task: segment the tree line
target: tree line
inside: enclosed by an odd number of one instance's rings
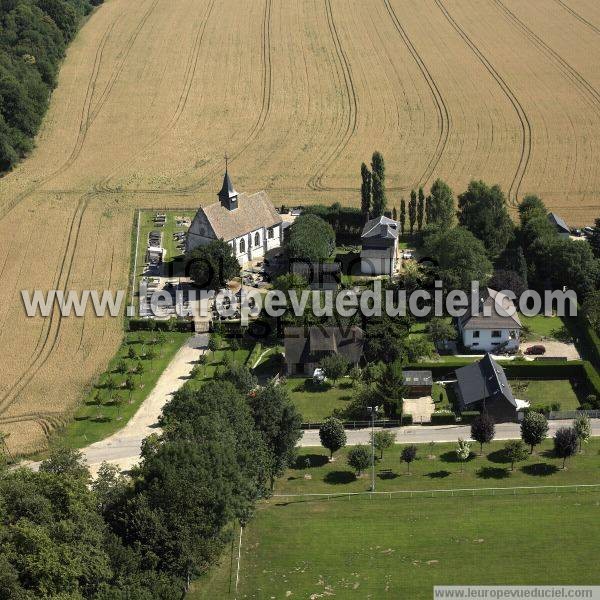
[[[56,598],[107,600],[172,600],[183,596],[191,580],[215,565],[237,522],[244,526],[252,516],[257,501],[270,495],[275,480],[293,460],[295,445],[300,436],[300,418],[284,386],[257,387],[244,366],[231,365],[232,372],[198,387],[184,386],[165,407],[161,421],[163,434],[150,436],[143,442],[140,465],[126,479],[114,466],[103,464],[95,481],[90,484],[89,473],[77,451],[56,448],[36,473],[26,468],[11,471],[0,467],[0,597],[13,599]]]
[[[104,0],[0,0],[0,173],[9,170],[33,148],[33,139],[37,133],[48,106],[50,95],[56,84],[59,67],[67,46],[75,35],[84,17],[97,5],[101,4]]]

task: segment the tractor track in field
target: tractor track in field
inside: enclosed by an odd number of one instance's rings
[[[450,116],[446,102],[433,76],[402,25],[398,17],[389,0],[383,0],[394,26],[419,69],[429,88],[435,102],[438,116],[439,134],[435,151],[422,175],[417,182],[416,187],[424,185],[431,177],[438,165],[446,148],[448,142],[451,124]]]
[[[348,100],[348,115],[345,129],[339,141],[334,148],[328,155],[321,167],[310,177],[307,183],[308,188],[315,191],[330,191],[334,189],[323,186],[322,179],[326,172],[336,161],[345,149],[356,130],[357,122],[357,112],[358,104],[355,86],[353,79],[349,61],[343,48],[333,14],[331,4],[331,0],[325,0],[325,5],[328,28],[333,41],[339,64],[342,72],[345,91],[345,94]]]
[[[54,303],[51,315],[44,320],[40,339],[30,361],[20,375],[16,383],[0,396],[0,413],[6,411],[19,397],[21,393],[45,364],[55,348],[59,340],[62,321],[62,316],[58,307]],[[66,245],[54,289],[66,291],[74,260],[84,214],[91,198],[95,194],[87,194],[81,197],[70,221]]]
[[[562,0],[554,0],[574,17],[578,20],[586,25],[596,33],[600,35],[600,29],[569,6]]]
[[[125,163],[121,164],[104,179],[104,184],[95,186],[96,191],[110,192],[116,191],[107,184],[119,173],[136,162],[136,160],[159,142],[175,128],[183,115],[188,104],[192,86],[196,76],[198,68],[200,56],[200,52],[207,26],[217,0],[210,0],[207,6],[204,17],[201,21],[197,29],[194,41],[184,75],[184,84],[178,99],[177,107],[168,123],[147,143],[128,160]]]
[[[122,70],[133,45],[151,14],[160,0],[153,0],[151,7],[146,12],[127,42],[125,54],[116,70],[110,78],[97,103],[92,107],[97,82],[106,45],[115,27],[121,16],[117,16],[102,36],[95,55],[92,71],[87,87],[79,123],[79,129],[76,141],[71,153],[64,163],[54,171],[41,179],[32,187],[18,195],[6,206],[0,212],[0,220],[6,217],[18,204],[38,191],[47,183],[53,180],[69,169],[75,162],[80,155],[85,143],[89,129],[105,104]]]
[[[265,7],[263,16],[262,37],[262,62],[263,68],[261,109],[245,140],[237,150],[229,156],[230,164],[243,153],[263,130],[271,109],[272,91],[271,33],[272,0],[265,0]],[[187,186],[176,188],[159,189],[155,188],[145,188],[129,189],[113,188],[106,186],[96,186],[96,189],[108,194],[123,193],[138,195],[185,196],[192,195],[200,189],[212,178],[222,171],[222,166],[216,165],[197,181]],[[108,177],[113,178],[114,174]]]
[[[527,114],[513,90],[492,64],[448,11],[441,0],[434,0],[443,15],[451,26],[458,34],[472,51],[496,82],[513,107],[519,120],[522,133],[522,139],[519,162],[508,191],[508,200],[513,206],[517,206],[521,186],[528,167],[531,156],[531,147],[532,143],[531,124]]]
[[[573,82],[578,89],[586,96],[591,98],[591,103],[593,108],[598,111],[600,108],[600,94],[596,88],[578,71],[569,63],[555,50],[550,46],[534,32],[513,12],[500,0],[492,0],[505,14],[507,20],[511,21],[517,27],[540,49],[555,62],[560,72],[568,79]]]

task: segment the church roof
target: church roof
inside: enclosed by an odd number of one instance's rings
[[[253,194],[242,193],[238,194],[238,207],[234,210],[229,210],[219,202],[200,208],[190,228],[188,236],[212,237],[229,241],[263,227],[271,227],[282,222],[281,216],[277,212],[265,191],[261,191]],[[201,230],[205,222],[212,230],[213,236],[210,231]]]
[[[231,198],[239,195],[235,190],[232,182],[227,170],[226,171],[224,177],[223,184],[221,190],[218,195],[221,198],[225,197],[226,198]]]

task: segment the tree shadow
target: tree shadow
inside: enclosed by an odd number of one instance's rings
[[[301,470],[305,470],[308,468],[321,467],[328,463],[329,461],[327,456],[320,454],[304,454],[297,457],[294,463],[291,467],[292,469]],[[310,460],[310,467],[307,466],[307,459]]]
[[[506,452],[502,449],[489,453],[487,457],[490,462],[501,464],[505,464],[510,463],[510,459],[506,456]]]
[[[509,473],[508,469],[504,468],[492,467],[481,467],[476,473],[477,477],[484,479],[503,479],[509,477]]]
[[[350,382],[343,381],[345,382],[340,382],[337,387],[340,389],[351,389],[353,386],[354,385]]]
[[[543,476],[541,477],[552,475],[558,472],[559,468],[553,464],[545,463],[536,463],[534,464],[526,465],[521,468],[521,471],[529,475],[536,476]]]
[[[356,476],[353,472],[347,471],[331,471],[326,474],[323,480],[327,483],[336,485],[341,484],[348,484],[356,480]]]
[[[388,470],[383,470],[378,473],[377,477],[382,480],[391,480],[395,479],[400,476],[399,475],[391,470],[392,469],[386,469]]]
[[[434,479],[443,479],[451,475],[451,472],[446,470],[438,470],[440,471],[431,472],[426,474],[427,477]]]
[[[457,463],[461,462],[454,451],[450,451],[442,454],[439,457],[441,461],[449,463]],[[471,452],[468,458],[463,462],[470,462],[476,457],[475,453]]]

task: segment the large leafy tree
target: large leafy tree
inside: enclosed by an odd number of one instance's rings
[[[600,218],[596,218],[595,221],[594,227],[592,228],[592,232],[588,239],[591,248],[595,258],[600,259]]]
[[[312,214],[303,214],[298,217],[289,229],[289,237],[286,244],[289,260],[292,261],[321,262],[326,260],[332,253],[335,247],[335,235],[331,225],[316,215]]]
[[[547,419],[543,414],[533,411],[531,411],[525,415],[521,424],[521,435],[523,442],[530,446],[531,453],[533,453],[534,447],[542,443],[547,436],[548,430],[548,423]]]
[[[430,199],[428,203],[429,210],[428,225],[433,225],[437,227],[446,228],[452,227],[456,219],[455,210],[455,204],[453,192],[449,186],[440,179],[437,179],[432,186],[430,192]]]
[[[566,464],[566,459],[576,454],[579,446],[579,438],[577,432],[574,428],[561,427],[556,431],[554,439],[554,452],[556,456],[563,459],[562,469],[564,469]]]
[[[436,270],[438,275],[447,289],[454,289],[469,290],[472,281],[478,281],[481,287],[486,285],[492,273],[492,266],[483,243],[465,228],[458,227],[448,230],[441,229],[428,236],[425,241],[425,252],[437,262]]]
[[[371,450],[365,445],[360,444],[352,447],[348,452],[347,461],[349,465],[353,468],[359,477],[372,463],[372,459]]]
[[[499,186],[495,185],[490,187],[482,181],[472,181],[469,185],[467,191],[458,197],[458,218],[461,225],[470,231],[483,242],[490,258],[495,258],[505,249],[509,241],[514,235],[514,226],[508,213],[505,196]]]
[[[235,257],[231,246],[222,240],[215,240],[206,245],[198,247],[189,252],[186,258],[191,279],[198,286],[203,289],[214,290],[218,290],[224,288],[228,281],[239,275],[240,267],[239,263]]]
[[[272,490],[275,480],[293,462],[296,442],[301,438],[301,415],[291,401],[288,389],[284,386],[272,382],[249,396],[249,403],[252,410],[256,428],[262,435],[269,457],[269,475]]]
[[[480,443],[480,452],[483,453],[483,445],[489,443],[494,439],[495,433],[495,425],[493,419],[487,414],[483,413],[474,419],[471,425],[471,438],[479,443]]]
[[[347,438],[343,424],[340,420],[333,417],[327,418],[319,429],[319,435],[322,446],[330,451],[330,460],[332,460],[334,453],[346,445]]]
[[[334,353],[327,356],[322,359],[319,364],[324,371],[326,376],[332,380],[335,385],[338,380],[347,373],[350,364],[344,355]]]
[[[403,399],[405,390],[403,370],[401,361],[396,360],[385,365],[379,377],[377,384],[378,404],[383,405],[385,413],[389,417],[396,418],[399,416],[402,420],[403,410]]]

